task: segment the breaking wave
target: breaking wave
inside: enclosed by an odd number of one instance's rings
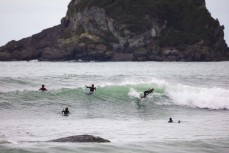
[[[134,99],[138,99],[144,90],[151,88],[155,89],[154,93],[149,95],[147,98],[150,102],[157,104],[165,104],[176,105],[190,107],[195,108],[220,109],[229,109],[229,90],[217,87],[208,88],[204,87],[198,87],[180,84],[172,84],[167,82],[163,80],[152,79],[147,83],[143,81],[137,83],[128,81],[120,83],[104,83],[97,86],[97,90],[93,96],[94,100],[100,101],[119,102],[129,102]],[[55,100],[56,102],[67,101],[85,101],[89,96],[85,94],[89,90],[84,87],[79,87],[74,89],[66,88],[56,89],[50,90],[46,93],[42,93],[39,91],[17,91],[2,93],[0,93],[1,100],[0,105],[3,108],[10,108],[13,104],[19,102],[17,101],[33,104],[37,101],[41,99],[45,99],[45,101],[51,101]]]

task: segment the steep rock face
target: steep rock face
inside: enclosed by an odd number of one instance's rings
[[[219,25],[219,21],[212,18],[205,6],[205,0],[153,0],[136,1],[134,0],[72,0],[69,5],[67,15],[61,20],[61,24],[52,28],[47,29],[38,34],[32,36],[18,41],[12,41],[0,48],[0,60],[29,60],[33,59],[46,60],[88,60],[107,61],[111,60],[118,61],[128,60],[141,61],[151,60],[162,61],[200,61],[229,60],[229,52],[224,39],[224,27]]]

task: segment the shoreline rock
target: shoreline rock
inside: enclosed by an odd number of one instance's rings
[[[80,143],[108,143],[111,141],[101,138],[102,137],[97,137],[90,135],[75,135],[77,136],[72,136],[60,138],[58,139],[50,140],[47,142],[65,142]]]

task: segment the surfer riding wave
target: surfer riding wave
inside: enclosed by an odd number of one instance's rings
[[[90,90],[88,94],[92,94],[96,89],[96,88],[93,83],[91,86],[86,86],[85,84],[86,88],[89,88]]]

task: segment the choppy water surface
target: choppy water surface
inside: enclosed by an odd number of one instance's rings
[[[134,153],[155,152],[217,152],[228,153],[229,147],[229,62],[190,63],[176,62],[114,62],[98,63],[92,62],[88,63],[66,62],[0,62],[0,152],[18,152],[22,153],[29,152],[62,152],[126,152]],[[43,141],[74,135],[80,135],[82,134],[90,134],[108,139],[112,142],[108,144],[95,144],[49,143]],[[153,87],[156,91],[143,100],[139,98],[143,91]],[[84,86],[93,84],[98,88],[93,95],[87,96],[88,89]],[[67,106],[71,113],[68,117],[61,116],[61,111]],[[38,91],[43,83],[48,89],[47,93]],[[181,124],[176,123],[170,124],[166,123],[171,116],[175,122],[181,121]]]

